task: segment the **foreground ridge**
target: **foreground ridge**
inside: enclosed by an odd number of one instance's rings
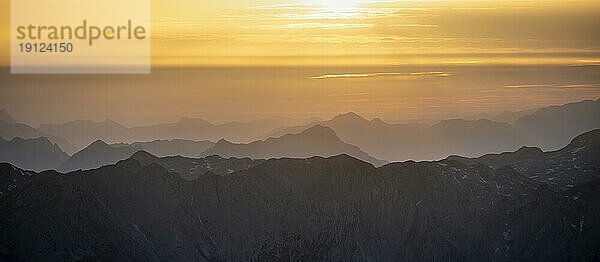
[[[122,162],[94,170],[73,172],[65,175],[54,172],[37,173],[24,171],[7,164],[0,165],[0,222],[3,232],[0,242],[1,256],[9,260],[80,260],[84,259],[161,261],[168,260],[451,260],[593,260],[599,257],[600,213],[598,207],[598,179],[587,180],[563,191],[548,181],[535,179],[521,173],[518,166],[503,165],[499,167],[477,162],[467,164],[451,159],[441,161],[392,163],[379,168],[346,155],[300,159],[287,158],[264,160],[212,157],[198,159],[181,157],[159,158],[141,150]],[[581,136],[563,150],[539,154],[535,159],[566,154],[584,145],[588,149],[576,151],[579,162],[561,162],[564,169],[583,164],[597,168],[599,162],[592,162],[596,154],[598,132],[594,131]]]

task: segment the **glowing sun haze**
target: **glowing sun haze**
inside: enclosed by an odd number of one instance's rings
[[[248,66],[259,65],[378,65],[459,63],[465,64],[568,64],[595,63],[600,60],[599,52],[600,2],[595,0],[577,1],[408,1],[376,0],[296,0],[284,1],[262,0],[241,1],[235,0],[207,0],[203,1],[181,0],[166,1],[152,0],[154,64],[166,66],[174,64],[191,66],[238,65]],[[2,50],[0,62],[7,63],[7,50],[9,15],[8,1],[2,1],[1,37],[0,46]],[[536,55],[534,60],[530,54]]]
[[[18,118],[31,123],[58,122],[76,119],[102,120],[110,118],[129,125],[173,121],[183,116],[205,118],[216,121],[252,119],[271,116],[318,117],[326,118],[350,111],[369,117],[378,117],[388,120],[453,118],[485,113],[538,107],[600,97],[600,0],[572,1],[568,0],[516,1],[475,0],[469,1],[313,0],[152,0],[152,52],[153,74],[146,76],[43,76],[13,76],[6,70],[0,72],[0,105]],[[9,1],[0,1],[0,64],[8,64],[8,51],[10,12]]]

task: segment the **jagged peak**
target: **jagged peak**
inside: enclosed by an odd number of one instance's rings
[[[133,154],[130,158],[131,159],[137,160],[142,166],[148,165],[148,164],[156,162],[159,158],[146,151],[142,150],[140,150]]]
[[[514,153],[523,154],[539,154],[543,153],[543,150],[541,148],[537,147],[534,147],[524,146],[520,148]]]
[[[100,139],[97,140],[93,142],[89,145],[85,148],[87,149],[96,148],[105,148],[112,147],[109,144]]]
[[[130,157],[138,160],[143,159],[159,159],[159,158],[148,152],[144,150],[140,150],[136,152]]]
[[[298,134],[298,135],[315,136],[313,135],[324,136],[336,136],[337,138],[337,135],[333,129],[320,125],[316,125],[309,128]]]
[[[358,121],[362,122],[367,121],[366,119],[354,112],[347,112],[349,113],[341,114],[340,114],[333,118],[331,121],[335,121],[352,122]]]
[[[218,140],[216,144],[217,145],[229,144],[233,144],[233,143],[229,141],[224,138],[222,138]]]
[[[380,118],[374,118],[371,122],[374,124],[381,125],[383,125],[388,124]]]

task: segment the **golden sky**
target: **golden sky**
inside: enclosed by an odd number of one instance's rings
[[[0,69],[0,108],[6,109],[19,119],[32,124],[84,119],[102,120],[109,118],[130,125],[174,121],[183,116],[205,118],[216,122],[254,119],[272,116],[315,117],[327,118],[350,111],[369,117],[379,117],[387,120],[442,119],[511,110],[527,109],[600,97],[600,1],[401,1],[379,0],[296,0],[283,1],[265,0],[152,0],[152,47],[153,69],[151,75],[12,75],[6,67]],[[0,64],[9,64],[9,0],[0,0]]]
[[[535,64],[596,63],[600,61],[600,1],[404,1],[382,0],[295,0],[283,1],[261,0],[244,1],[234,0],[180,0],[164,1],[152,0],[153,65],[352,65],[455,64],[497,63]],[[9,38],[9,0],[3,0],[1,6],[1,50],[7,50]],[[7,65],[9,52],[2,51],[0,61]]]

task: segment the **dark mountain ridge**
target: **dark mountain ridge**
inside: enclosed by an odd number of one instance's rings
[[[525,176],[538,181],[546,183],[555,188],[565,191],[600,178],[600,129],[596,129],[575,137],[566,147],[556,151],[544,152],[540,148],[524,147],[514,152],[507,152],[499,154],[490,154],[482,156],[478,158],[468,158],[457,156],[452,156],[447,159],[457,161],[469,165],[479,163],[487,165],[493,168],[499,168],[505,166],[509,166]]]
[[[178,157],[157,158],[146,152],[137,152],[131,158],[98,169],[61,174],[54,172],[35,173],[23,171],[0,163],[0,255],[8,260],[144,260],[153,261],[176,260],[321,260],[400,260],[419,261],[460,260],[511,261],[515,260],[580,261],[596,260],[600,255],[600,214],[595,196],[599,195],[597,179],[563,191],[555,191],[550,181],[533,179],[508,166],[494,168],[478,163],[466,165],[454,160],[394,163],[378,168],[346,155],[325,158],[252,160],[213,158],[197,159]],[[544,162],[568,169],[583,164],[598,167],[597,151],[579,149],[581,162]],[[553,153],[564,156],[583,146],[592,148],[600,133],[591,132],[574,139],[572,145]],[[229,172],[217,172],[204,161],[229,165]],[[544,154],[545,161],[550,161],[554,155]]]

